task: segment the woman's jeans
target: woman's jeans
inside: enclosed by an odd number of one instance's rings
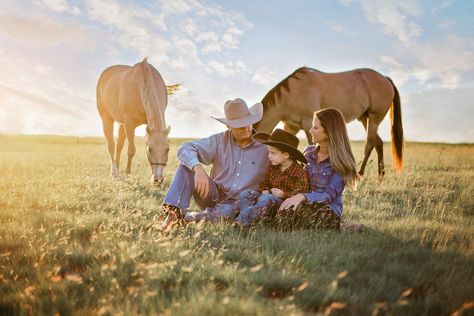
[[[219,191],[217,186],[212,179],[209,179],[209,192],[207,197],[203,199],[199,195],[195,190],[194,183],[194,172],[183,165],[181,163],[177,170],[163,202],[163,204],[175,206],[181,210],[186,220],[214,220],[222,217],[225,218],[233,219],[238,208],[238,201],[232,200],[225,200]],[[207,209],[202,212],[185,212],[189,208],[191,197],[193,196],[198,206],[202,209]]]
[[[283,199],[271,194],[262,194],[255,190],[251,189],[247,189],[240,193],[240,213],[236,220],[244,226],[250,226],[253,222],[258,214],[259,209],[270,206],[275,205],[280,205],[283,201]]]

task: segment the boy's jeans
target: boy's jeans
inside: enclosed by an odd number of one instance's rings
[[[233,219],[235,214],[238,209],[238,201],[232,200],[226,200],[222,201],[222,197],[217,186],[212,179],[209,179],[209,191],[208,196],[204,199],[200,197],[195,190],[194,183],[194,172],[183,165],[181,163],[177,170],[163,202],[163,204],[171,205],[179,208],[188,221],[205,219],[206,220],[214,220],[221,217]],[[199,207],[206,210],[202,212],[186,212],[190,204],[191,197],[192,195]]]
[[[251,189],[247,189],[240,193],[240,213],[236,220],[241,224],[246,227],[251,225],[257,215],[259,209],[273,205],[278,205],[282,203],[283,199],[271,194],[262,194],[255,190]]]

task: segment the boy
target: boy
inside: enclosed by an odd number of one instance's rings
[[[260,209],[274,205],[280,205],[287,198],[297,193],[309,191],[309,180],[303,165],[299,164],[297,161],[307,164],[307,161],[303,154],[297,149],[299,142],[297,137],[281,129],[277,129],[270,135],[263,133],[257,133],[252,137],[256,140],[267,145],[270,165],[263,181],[260,182],[258,191],[251,189],[244,190],[240,194],[240,213],[236,220],[239,225],[243,227],[249,227],[255,219]]]

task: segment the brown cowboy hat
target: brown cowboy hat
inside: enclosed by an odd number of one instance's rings
[[[271,135],[264,133],[257,133],[253,135],[254,139],[264,144],[272,146],[277,148],[284,152],[289,152],[290,156],[297,160],[306,164],[307,162],[305,157],[297,148],[299,144],[299,140],[296,136],[281,129],[275,129]]]
[[[249,108],[244,100],[238,98],[226,101],[224,106],[225,118],[220,118],[212,117],[222,123],[227,125],[233,128],[238,128],[250,125],[255,123],[261,120],[263,113],[263,107],[262,103],[257,103]]]

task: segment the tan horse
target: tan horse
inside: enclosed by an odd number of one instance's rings
[[[371,69],[359,69],[338,73],[327,73],[304,67],[298,69],[270,90],[262,100],[264,111],[262,120],[253,126],[256,130],[270,133],[281,120],[284,124],[284,129],[295,134],[301,129],[305,131],[308,138],[308,142],[311,143],[311,137],[308,132],[312,125],[313,112],[325,108],[335,108],[341,111],[347,123],[356,119],[362,123],[367,133],[363,160],[359,173],[363,175],[371,151],[375,147],[378,157],[378,172],[380,180],[384,176],[383,143],[377,132],[379,125],[390,108],[391,114],[392,155],[396,170],[401,171],[403,163],[403,131],[401,117],[400,97],[397,89],[390,79]]]
[[[132,160],[136,152],[134,140],[136,126],[147,124],[146,133],[147,148],[146,152],[151,168],[155,184],[162,184],[164,169],[167,162],[169,149],[168,136],[170,128],[165,125],[165,111],[167,104],[167,87],[158,71],[152,65],[147,63],[147,57],[143,61],[132,66],[122,65],[111,66],[102,72],[97,85],[97,107],[103,123],[104,134],[107,140],[111,163],[111,172],[113,177],[118,178],[119,174],[120,155],[124,145],[125,138],[128,138],[128,159],[125,173],[130,174]],[[116,149],[113,136],[113,122],[119,122],[119,133]],[[177,85],[168,87],[173,91],[177,88]]]

